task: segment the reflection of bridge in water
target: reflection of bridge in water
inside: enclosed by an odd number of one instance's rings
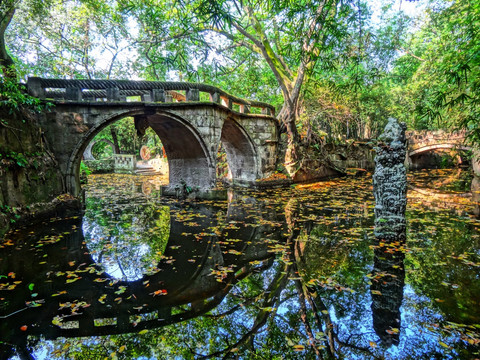
[[[58,221],[56,229],[46,230],[35,235],[40,241],[32,244],[33,235],[28,228],[23,234],[25,241],[17,247],[8,250],[1,263],[0,273],[15,273],[15,280],[25,280],[32,284],[32,290],[25,283],[4,294],[6,306],[1,309],[2,320],[0,341],[20,348],[25,346],[27,335],[42,336],[46,339],[65,337],[94,336],[120,334],[161,327],[194,318],[215,308],[225,297],[236,283],[247,276],[272,265],[273,255],[264,240],[266,234],[277,233],[277,239],[282,237],[283,226],[272,227],[277,216],[273,211],[259,213],[261,206],[253,200],[249,207],[258,208],[257,216],[262,218],[262,225],[249,221],[242,204],[235,201],[230,202],[224,224],[219,232],[205,233],[205,229],[218,225],[213,210],[201,205],[189,209],[196,215],[194,223],[171,219],[168,245],[162,259],[156,267],[158,271],[135,281],[119,281],[103,271],[93,260],[85,243],[81,228],[82,218]],[[25,246],[32,251],[25,252]],[[26,332],[20,328],[26,325]]]

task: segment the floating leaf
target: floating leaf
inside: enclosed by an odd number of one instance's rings
[[[305,350],[305,346],[300,344],[295,345],[293,347],[294,351],[303,351]]]
[[[450,346],[445,343],[441,341],[439,341],[439,344],[444,347],[446,348],[450,348]]]
[[[74,277],[76,278],[71,278],[66,280],[66,283],[72,283],[82,278],[80,277]]]
[[[167,295],[167,290],[165,289],[160,289],[156,291],[155,291],[152,293],[149,294],[155,296],[160,295]]]
[[[62,321],[62,318],[59,316],[57,316],[52,319],[52,324],[58,326],[60,326]]]
[[[261,309],[268,312],[272,312],[276,310],[276,308],[274,307],[266,307],[264,308]]]
[[[124,286],[119,286],[119,290],[115,291],[115,294],[119,295],[125,292],[126,291],[126,287]]]

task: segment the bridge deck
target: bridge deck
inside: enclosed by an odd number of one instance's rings
[[[125,101],[140,97],[142,102],[166,103],[183,102],[194,102],[205,101],[224,105],[230,109],[237,110],[241,113],[249,113],[256,110],[263,114],[274,116],[275,108],[269,104],[257,101],[243,99],[230,94],[212,85],[186,82],[131,81],[127,80],[82,80],[48,79],[36,77],[29,77],[27,86],[30,95],[43,99],[61,99],[69,101],[80,101],[111,102]]]

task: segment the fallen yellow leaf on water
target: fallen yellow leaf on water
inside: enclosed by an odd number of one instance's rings
[[[78,277],[74,278],[68,279],[67,278],[66,283],[72,283],[80,279],[81,279],[81,277]]]
[[[293,346],[294,351],[304,351],[305,349],[304,345],[298,344]]]

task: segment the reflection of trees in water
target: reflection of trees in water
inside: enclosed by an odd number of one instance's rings
[[[210,311],[220,304],[237,283],[249,276],[271,266],[272,254],[267,251],[264,243],[259,243],[260,236],[275,231],[266,213],[263,217],[267,224],[257,227],[255,221],[245,220],[243,211],[232,204],[225,213],[225,220],[220,227],[214,229],[215,220],[212,224],[212,212],[201,206],[197,209],[190,207],[188,212],[180,208],[172,221],[169,245],[158,265],[158,274],[146,275],[134,282],[115,281],[95,266],[86,249],[77,224],[72,227],[77,231],[68,232],[62,242],[43,248],[56,253],[51,259],[62,259],[60,264],[50,263],[55,270],[50,278],[53,283],[37,295],[49,303],[38,310],[43,310],[42,321],[29,310],[29,316],[23,316],[24,321],[32,325],[32,332],[39,334],[48,329],[47,338],[109,334],[156,328],[197,317]],[[34,270],[40,263],[32,258],[29,278],[36,283],[45,283],[44,272]],[[103,230],[109,230],[110,213],[99,217],[97,213],[95,228],[103,224]],[[115,318],[113,326],[94,326],[94,320],[98,318]],[[59,328],[62,319],[79,321],[80,327]],[[263,303],[265,307],[278,297],[269,293]],[[110,236],[111,240],[127,233],[115,229]],[[119,221],[138,221],[120,212]],[[128,314],[139,314],[138,324],[130,322]],[[152,319],[142,318],[142,314],[157,313]],[[68,251],[63,258],[60,254],[68,243]],[[11,256],[12,261],[23,255],[19,252]],[[58,307],[62,304],[85,304],[76,306]],[[224,276],[216,276],[218,270],[226,271]],[[21,302],[27,296],[28,292],[19,298]],[[255,205],[249,213],[255,215]],[[19,276],[25,269],[17,269]],[[71,283],[65,292],[65,283]],[[260,318],[258,327],[263,324]],[[52,327],[52,321],[58,325]],[[8,335],[9,331],[2,334]]]
[[[128,280],[136,280],[146,273],[155,272],[155,268],[162,256],[167,245],[170,228],[170,208],[166,206],[159,206],[153,203],[135,204],[129,203],[112,206],[98,198],[88,198],[87,203],[87,208],[82,226],[89,251],[96,262],[103,265],[107,273],[119,279]]]
[[[302,231],[299,235],[295,244],[294,253],[295,273],[301,276],[293,279],[298,299],[299,311],[298,319],[304,326],[308,343],[313,348],[312,344],[321,351],[315,351],[315,357],[320,358],[332,358],[350,356],[373,356],[367,339],[368,334],[359,333],[357,328],[351,328],[347,330],[344,326],[344,318],[351,316],[363,316],[363,313],[355,314],[355,306],[366,300],[358,297],[363,285],[363,277],[365,269],[369,262],[369,256],[364,257],[369,251],[368,245],[363,241],[364,247],[358,244],[359,239],[367,236],[365,231],[351,233],[340,230],[347,224],[354,224],[358,227],[367,228],[371,222],[371,218],[361,210],[356,212],[346,213],[343,217],[331,216],[330,211],[324,211],[317,215],[329,220],[316,224],[309,221],[303,222],[301,227]],[[301,209],[301,213],[305,214],[305,209]],[[353,244],[358,247],[353,251]]]
[[[370,250],[372,217],[361,208],[357,211],[325,209],[276,196],[264,202],[245,196],[233,196],[228,203],[218,202],[214,205],[190,202],[179,205],[170,204],[170,235],[169,242],[157,266],[160,271],[132,282],[119,281],[111,288],[103,287],[106,283],[96,283],[94,279],[109,277],[98,268],[95,274],[81,273],[82,279],[66,285],[66,277],[51,276],[50,288],[39,291],[38,299],[46,299],[45,307],[27,310],[32,316],[5,319],[1,333],[3,337],[14,328],[16,338],[25,338],[32,328],[41,333],[40,327],[29,327],[29,332],[21,333],[18,324],[38,324],[42,316],[42,332],[49,327],[46,338],[79,335],[101,335],[89,339],[59,338],[48,345],[67,358],[106,358],[115,352],[118,358],[207,358],[276,358],[373,358],[382,354],[383,347],[374,348],[368,343],[386,334],[381,327],[390,329],[392,343],[396,336],[394,329],[400,325],[394,316],[401,300],[401,252],[392,252],[392,247],[386,246]],[[88,298],[92,305],[80,311],[85,318],[103,315],[109,320],[116,317],[116,326],[78,329],[61,329],[51,324],[52,318],[45,315],[58,313],[59,303]],[[75,261],[75,267],[82,263],[92,263],[80,238],[58,243],[47,258],[61,260],[54,271],[73,270],[68,262]],[[416,258],[407,253],[408,266],[416,268],[414,287],[426,292],[440,286],[429,279],[443,269],[434,265],[441,258],[428,258],[434,250],[428,243],[423,265],[411,264]],[[434,352],[437,338],[428,339],[424,337],[419,340],[410,339],[407,350],[399,349],[399,358],[421,345],[418,358]],[[30,293],[24,289],[18,306],[12,306],[6,313],[23,306]],[[31,282],[40,284],[45,270],[36,269]],[[455,248],[455,237],[448,243],[445,229],[445,251]],[[128,287],[123,294],[114,294],[122,285]],[[383,297],[369,296],[371,290],[381,292]],[[151,295],[162,289],[169,290],[165,295]],[[68,293],[54,297],[50,295],[66,289]],[[106,292],[105,305],[97,299]],[[158,214],[152,204],[152,218]],[[366,279],[372,263],[375,268]],[[76,317],[69,313],[65,321]],[[25,256],[22,261],[35,263]],[[453,275],[459,267],[451,266]],[[124,221],[135,221],[128,215]],[[402,327],[406,317],[402,314]],[[114,216],[107,212],[103,217]],[[115,301],[120,296],[123,302]],[[425,350],[430,345],[431,353]]]
[[[248,358],[258,356],[265,358],[272,358],[278,356],[297,358],[332,358],[351,353],[371,355],[371,349],[340,333],[329,311],[329,305],[326,301],[329,295],[315,278],[307,275],[312,273],[306,260],[324,246],[323,250],[329,249],[329,245],[316,243],[314,247],[310,246],[310,235],[314,229],[312,222],[303,220],[299,214],[306,212],[297,201],[289,201],[284,207],[286,223],[285,242],[275,244],[270,245],[276,248],[278,261],[275,266],[258,275],[253,274],[243,283],[241,296],[227,298],[208,319],[214,318],[219,321],[206,331],[198,324],[198,335],[187,341],[191,350],[200,342],[203,336],[218,338],[218,342],[207,347],[203,352],[196,350],[194,354],[203,358],[228,358],[237,353]],[[328,273],[331,263],[326,262],[322,264],[317,262],[315,267],[321,272]],[[245,301],[239,303],[239,297]]]
[[[479,270],[473,264],[480,264],[480,255],[478,251],[480,244],[479,229],[478,224],[471,221],[467,222],[460,221],[448,211],[440,212],[420,212],[416,211],[407,214],[411,233],[416,235],[408,239],[410,246],[420,246],[414,254],[407,253],[405,261],[409,267],[415,270],[414,275],[407,275],[408,283],[419,293],[433,300],[436,308],[440,309],[445,320],[466,325],[476,324],[480,323],[480,316],[476,299],[480,299],[480,284],[475,277],[472,277],[472,270]]]
[[[43,307],[29,310],[21,319],[30,326],[28,334],[43,334],[47,339],[66,335],[68,339],[56,341],[56,350],[61,351],[68,344],[69,356],[110,356],[104,350],[129,338],[131,342],[123,351],[125,356],[150,356],[153,348],[156,356],[162,357],[177,351],[208,357],[226,356],[232,353],[252,354],[259,352],[266,355],[295,354],[295,345],[303,344],[306,356],[319,356],[324,352],[322,343],[328,340],[318,338],[317,333],[324,330],[329,340],[341,344],[336,335],[322,299],[314,297],[314,287],[305,284],[298,276],[300,270],[296,263],[299,243],[298,236],[310,230],[298,221],[298,205],[290,203],[285,213],[289,224],[282,225],[283,215],[252,199],[240,198],[232,201],[222,216],[220,226],[214,228],[211,234],[202,239],[195,238],[204,227],[191,224],[208,218],[211,225],[213,212],[210,217],[190,216],[184,221],[174,220],[185,215],[180,209],[171,222],[170,246],[165,251],[166,258],[158,263],[159,273],[132,282],[118,281],[111,286],[107,284],[114,280],[97,268],[87,254],[80,231],[70,233],[60,242],[48,246],[49,258],[62,260],[57,264],[49,264],[57,270],[49,276],[52,284],[38,292],[38,297],[45,300]],[[37,270],[38,260],[32,259],[29,278],[36,284],[44,283],[44,272]],[[59,316],[65,320],[76,320],[81,323],[79,328],[60,328],[50,323]],[[80,264],[82,268],[95,270],[80,273],[80,278],[68,285],[67,273]],[[74,340],[70,336],[115,334],[107,340]],[[117,318],[111,326],[93,326],[93,318]],[[59,304],[76,303],[80,300],[89,306],[59,310]],[[97,218],[97,223],[109,228],[108,212]],[[121,333],[151,329],[148,333],[132,336]],[[187,240],[199,248],[194,251],[187,249]],[[158,290],[168,289],[167,295],[153,296]],[[139,338],[150,347],[137,346]],[[127,313],[135,314],[136,327]],[[196,211],[203,215],[209,214],[200,207]],[[28,291],[19,297],[20,301],[29,296]],[[70,250],[62,257],[66,243]],[[274,256],[282,260],[273,265]],[[174,264],[167,264],[170,258],[175,259]],[[165,352],[157,347],[161,343],[165,348]],[[169,334],[173,339],[166,339],[163,334]],[[198,254],[193,263],[188,260]],[[226,271],[220,277],[217,271]],[[213,343],[204,339],[216,339]],[[327,348],[336,351],[334,345]],[[127,216],[123,221],[134,219]],[[115,236],[125,235],[120,231]]]

